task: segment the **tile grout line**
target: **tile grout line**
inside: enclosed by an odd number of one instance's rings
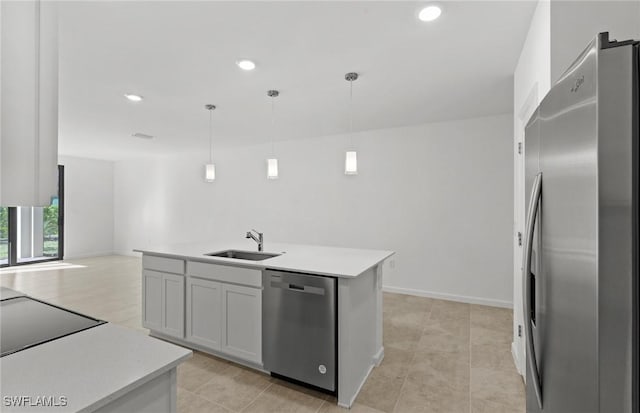
[[[264,393],[271,387],[275,384],[272,382],[270,382],[268,386],[267,386],[253,399],[245,406],[237,412],[241,412],[244,411],[250,406]]]
[[[392,410],[392,412],[396,412],[397,411],[397,407],[401,397],[408,378],[409,372],[408,370],[403,380],[403,382],[400,388],[397,400],[396,401]],[[409,369],[413,363],[415,359],[416,355],[416,351],[414,351],[413,350],[411,359],[409,365]]]
[[[200,398],[206,401],[222,408],[227,411],[232,412],[233,412],[233,410],[229,409],[224,406],[205,397],[199,395],[195,393],[184,388],[180,388],[185,392],[190,393],[190,395],[191,397],[196,396],[194,397]]]
[[[203,383],[202,383],[192,391],[192,393],[197,394],[196,392],[210,382],[215,377],[211,377]],[[203,397],[207,400],[212,401],[208,399],[209,398]],[[188,368],[192,368],[194,367],[190,367]],[[205,368],[206,370],[206,367]]]
[[[408,369],[407,371],[402,384],[400,388],[399,394],[397,399],[391,412],[397,412],[397,407],[408,379],[409,373]],[[427,313],[427,317],[423,320],[420,338],[421,338],[426,328],[424,321],[430,320],[431,317],[432,305]],[[415,349],[412,353],[411,359],[409,363],[409,369],[411,368],[415,359],[417,352]]]
[[[192,393],[197,394],[196,392],[200,389],[202,388],[210,382],[217,377],[210,377],[209,379],[202,383],[192,391]],[[205,364],[204,368],[203,366],[202,368],[206,370],[208,369],[209,365],[210,364]],[[234,375],[230,376],[232,378],[241,373],[242,372],[238,372]],[[215,375],[220,375],[219,373],[214,371],[213,373],[217,374]],[[214,401],[207,399],[209,398],[204,397],[205,399],[213,402]],[[195,366],[192,366],[188,368],[192,368]]]

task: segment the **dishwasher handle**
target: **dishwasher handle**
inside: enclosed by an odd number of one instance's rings
[[[306,285],[294,284],[283,282],[270,281],[271,288],[278,288],[294,292],[301,293],[305,293],[318,295],[325,296],[325,289],[323,288]]]

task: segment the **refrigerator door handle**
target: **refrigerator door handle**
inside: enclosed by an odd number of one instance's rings
[[[542,386],[536,358],[533,339],[531,313],[532,307],[530,285],[533,239],[536,217],[538,211],[541,198],[542,178],[542,171],[536,175],[531,192],[527,217],[524,244],[523,286],[524,319],[526,342],[526,348],[528,363],[530,367],[533,385],[539,407],[542,409]]]

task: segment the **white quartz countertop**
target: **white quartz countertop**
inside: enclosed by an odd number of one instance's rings
[[[359,275],[393,255],[395,251],[331,247],[297,244],[264,242],[263,252],[282,254],[262,261],[255,261],[207,256],[203,254],[233,249],[245,251],[257,252],[257,244],[251,240],[220,243],[199,243],[179,244],[137,249],[133,250],[145,254],[238,266],[249,268],[282,270],[338,277],[352,278]]]
[[[1,412],[33,412],[44,411],[67,412],[83,412],[93,411],[120,397],[140,385],[170,370],[191,356],[192,351],[145,335],[139,332],[115,325],[107,323],[0,358],[0,377],[2,401]],[[36,397],[51,397],[60,402],[60,397],[66,397],[68,405],[57,407],[12,407],[6,405],[6,397],[31,397],[31,404],[36,403]]]

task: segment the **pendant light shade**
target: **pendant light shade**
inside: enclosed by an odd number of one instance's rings
[[[208,182],[213,182],[215,179],[215,165],[213,164],[206,164],[205,167],[205,180]]]
[[[213,121],[213,112],[216,108],[216,105],[208,104],[204,106],[209,112],[209,162],[205,166],[205,182],[213,182],[215,179],[215,166],[212,160],[213,154],[213,139],[212,135]]]
[[[278,160],[275,156],[275,146],[274,142],[275,126],[275,103],[274,99],[279,96],[279,91],[275,90],[270,90],[266,93],[271,99],[271,153],[272,157],[267,160],[267,179],[271,180],[278,179]]]
[[[354,151],[348,151],[346,152],[345,161],[345,174],[348,175],[357,175],[357,153]]]
[[[349,81],[350,87],[349,114],[349,137],[351,149],[346,151],[345,158],[345,175],[357,175],[358,172],[357,167],[357,154],[353,146],[353,108],[352,110],[353,102],[353,81],[358,80],[358,74],[354,72],[350,72],[345,75],[345,80]]]
[[[278,159],[272,158],[268,159],[267,160],[267,179],[277,179],[278,177]]]

